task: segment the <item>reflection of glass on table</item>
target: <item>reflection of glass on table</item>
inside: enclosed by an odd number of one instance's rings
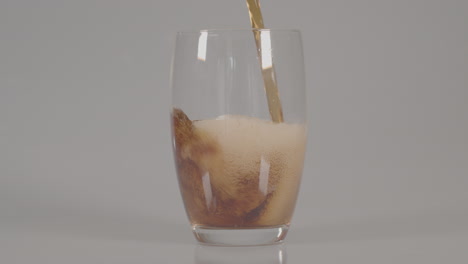
[[[277,245],[262,246],[240,247],[217,247],[198,245],[195,249],[194,263],[197,264],[252,264],[252,263],[259,264],[286,264],[286,247],[282,244]]]

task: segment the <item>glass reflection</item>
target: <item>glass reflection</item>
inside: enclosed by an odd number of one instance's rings
[[[278,245],[261,246],[239,247],[228,247],[212,246],[198,245],[195,249],[194,263],[197,264],[266,264],[286,264],[286,248],[284,244],[280,244]]]

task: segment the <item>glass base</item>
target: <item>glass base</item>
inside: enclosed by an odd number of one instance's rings
[[[217,228],[202,226],[193,226],[193,232],[196,238],[201,244],[223,246],[249,246],[268,245],[280,243],[283,241],[288,231],[288,225],[281,225],[279,226],[243,229],[235,228]]]

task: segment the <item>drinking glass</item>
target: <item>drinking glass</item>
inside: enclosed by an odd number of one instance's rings
[[[179,32],[176,37],[175,50],[171,71],[172,105],[171,117],[174,155],[179,185],[186,212],[196,239],[203,244],[242,246],[273,244],[283,241],[287,233],[293,213],[298,193],[304,160],[307,132],[305,82],[302,44],[300,32],[296,30],[252,29],[214,29],[207,30]],[[276,81],[280,101],[269,101],[266,94],[270,84],[265,78]],[[280,105],[283,119],[272,121],[271,107]],[[257,44],[254,37],[259,37]]]

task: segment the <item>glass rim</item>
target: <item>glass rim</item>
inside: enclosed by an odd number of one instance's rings
[[[199,34],[203,32],[206,33],[220,33],[239,32],[273,32],[294,33],[300,33],[302,32],[298,29],[278,28],[260,28],[262,29],[254,28],[210,28],[206,29],[196,29],[178,30],[177,33],[178,35],[193,34]]]

